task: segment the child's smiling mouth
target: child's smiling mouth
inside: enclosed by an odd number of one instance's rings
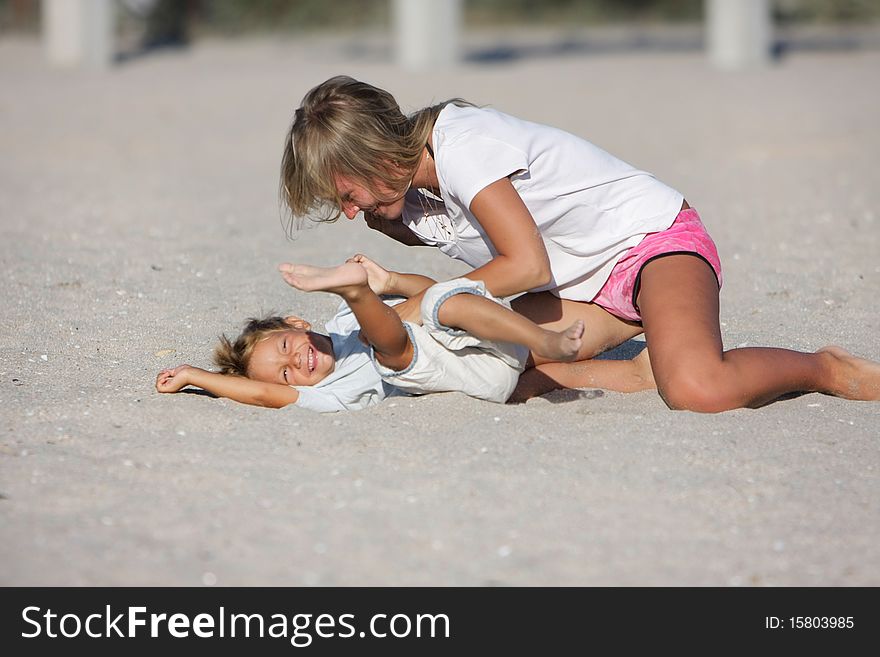
[[[314,372],[316,364],[316,358],[314,348],[311,346],[309,346],[307,356],[307,369],[310,374]]]

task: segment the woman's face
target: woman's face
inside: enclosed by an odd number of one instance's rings
[[[359,212],[372,215],[376,218],[394,220],[399,219],[403,211],[405,200],[405,192],[399,195],[379,181],[373,184],[373,192],[354,179],[338,174],[334,179],[337,191],[342,201],[342,211],[349,220],[354,219]],[[379,199],[394,198],[391,201]]]

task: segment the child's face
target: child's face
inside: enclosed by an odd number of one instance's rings
[[[252,352],[248,367],[248,377],[259,381],[289,385],[308,386],[316,384],[333,372],[336,363],[329,337],[301,329],[291,329],[272,333],[266,338],[256,344]]]

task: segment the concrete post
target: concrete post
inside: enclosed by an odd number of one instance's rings
[[[47,58],[52,65],[63,67],[104,68],[112,64],[114,53],[114,21],[113,4],[111,0],[42,0],[42,29]]]
[[[461,18],[461,0],[395,0],[392,8],[395,37],[395,59],[400,67],[413,71],[426,71],[455,64],[459,57],[460,28]]]
[[[772,31],[771,9],[769,0],[705,0],[707,44],[711,62],[717,67],[725,69],[738,69],[765,66],[770,62]]]

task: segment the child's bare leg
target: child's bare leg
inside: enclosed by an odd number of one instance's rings
[[[454,295],[442,303],[438,311],[438,318],[444,325],[462,329],[481,339],[493,341],[504,341],[525,345],[535,354],[546,359],[556,361],[569,361],[575,358],[580,348],[584,331],[584,324],[582,320],[577,320],[564,331],[553,331],[542,328],[530,320],[498,303],[482,296],[466,293]]]
[[[361,327],[361,333],[373,347],[378,361],[384,366],[397,370],[403,369],[409,365],[413,356],[413,347],[408,334],[397,313],[383,302],[369,287],[367,272],[360,264],[349,262],[334,268],[323,268],[306,265],[284,264],[278,266],[286,282],[292,286],[303,291],[324,291],[339,295],[349,304]]]
[[[547,292],[524,294],[511,302],[513,309],[545,329],[559,331],[563,330],[579,319],[584,320],[585,334],[576,361],[590,359],[642,333],[643,329],[639,324],[626,321],[614,316],[599,306],[591,303],[561,299]],[[535,358],[535,364],[547,363],[546,359]]]
[[[583,360],[566,363],[545,363],[527,370],[521,375],[517,386],[509,401],[514,402],[521,402],[557,389],[566,388],[598,388],[627,393],[654,389],[656,387],[651,369],[648,348],[644,350],[631,360]]]
[[[813,354],[773,348],[746,348],[723,351],[718,318],[718,288],[713,272],[702,260],[686,255],[676,255],[654,260],[644,268],[638,301],[651,354],[652,367],[659,392],[670,407],[705,412],[716,412],[735,408],[759,406],[788,393],[816,391],[853,399],[880,399],[880,365],[852,357],[842,350],[831,348]]]

